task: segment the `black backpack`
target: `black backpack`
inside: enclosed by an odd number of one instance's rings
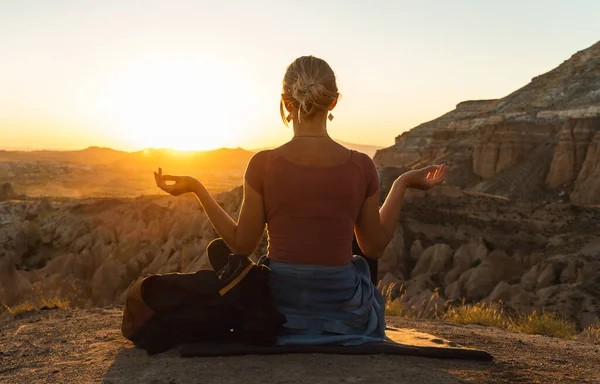
[[[247,256],[230,254],[221,239],[216,239],[207,247],[209,258],[214,270],[203,270],[193,273],[174,273],[159,275],[149,275],[134,283],[129,290],[126,300],[122,325],[122,334],[133,342],[135,346],[146,350],[150,354],[159,353],[185,342],[199,342],[246,343],[264,345],[274,345],[286,319],[275,307],[269,298],[268,276],[270,269],[262,263],[255,263]]]

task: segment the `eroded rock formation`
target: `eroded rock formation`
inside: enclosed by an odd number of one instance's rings
[[[0,200],[4,200],[9,198],[14,197],[15,194],[11,184],[9,183],[2,183],[4,184],[0,184]]]
[[[41,292],[45,295],[66,297],[78,305],[99,305],[122,302],[124,293],[130,284],[141,276],[153,273],[180,272],[191,272],[210,267],[205,254],[205,246],[217,236],[195,198],[148,197],[130,200],[123,199],[74,200],[52,202],[46,199],[5,202],[0,204],[0,296],[0,301],[13,305]],[[241,187],[223,195],[219,198],[224,208],[236,216],[241,202]],[[263,247],[256,252],[265,252]]]
[[[586,155],[574,185],[574,189],[570,196],[571,196],[571,200],[577,203],[592,203],[596,204],[599,202],[598,195],[600,192],[600,127],[598,127],[588,146]]]
[[[567,203],[551,203],[545,204],[513,201],[503,198],[462,192],[457,187],[443,186],[427,193],[410,191],[406,196],[399,229],[384,257],[397,254],[398,259],[393,264],[389,259],[379,267],[383,285],[395,283],[398,287],[392,291],[392,297],[400,297],[408,307],[414,306],[417,313],[428,310],[420,306],[424,298],[423,293],[438,290],[439,296],[435,300],[501,302],[508,307],[527,312],[535,308],[552,311],[579,323],[583,328],[600,320],[600,208],[576,206]]]
[[[586,158],[589,146],[596,131],[600,131],[600,120],[596,119],[578,119],[574,120],[568,120],[561,128],[556,137],[556,146],[550,169],[546,183],[551,188],[559,187],[573,183],[577,178],[579,172]],[[595,153],[591,155],[595,158]]]
[[[462,188],[518,199],[533,200],[539,199],[562,200],[568,199],[577,204],[600,204],[600,190],[598,181],[600,174],[598,143],[600,139],[600,42],[585,50],[577,53],[554,70],[533,79],[530,84],[501,99],[463,102],[457,105],[456,109],[432,121],[420,125],[397,137],[395,145],[377,152],[374,159],[380,167],[413,167],[420,164],[435,162],[444,162],[450,164],[449,183]]]

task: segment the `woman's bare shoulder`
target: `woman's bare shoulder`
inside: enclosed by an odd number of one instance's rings
[[[261,150],[253,154],[248,163],[248,167],[256,167],[263,168],[274,161],[278,154],[277,147],[272,149],[267,149]]]
[[[362,152],[355,150],[350,150],[353,152],[353,156],[356,162],[357,162],[363,166],[369,166],[374,163],[372,158],[368,155]]]
[[[258,159],[263,160],[269,157],[275,152],[275,148],[271,149],[264,149],[256,152],[252,155],[251,159]]]

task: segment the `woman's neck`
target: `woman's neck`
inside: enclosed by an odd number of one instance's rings
[[[294,137],[329,137],[326,127],[326,119],[312,119],[309,121],[305,121],[301,123],[298,122],[294,119],[293,125]]]

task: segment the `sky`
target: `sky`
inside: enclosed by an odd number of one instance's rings
[[[150,147],[185,149],[211,149],[219,147],[262,148],[281,144],[291,137],[291,129],[284,127],[279,115],[281,83],[287,65],[299,56],[311,54],[326,60],[335,71],[342,98],[333,112],[335,119],[327,126],[331,136],[347,142],[391,146],[399,134],[454,109],[463,100],[500,98],[527,84],[533,77],[553,69],[576,52],[600,41],[600,0],[413,1],[261,1],[184,1],[0,0],[0,149],[82,149],[92,145],[132,151]]]

